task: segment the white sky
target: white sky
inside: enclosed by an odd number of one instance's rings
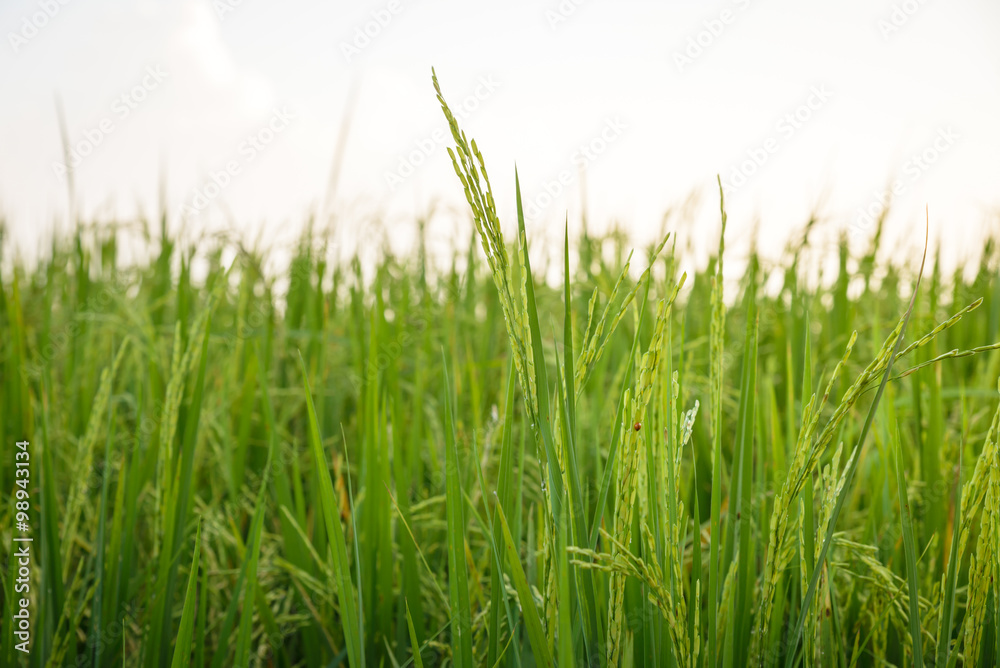
[[[984,1],[887,0],[808,3],[786,1],[654,2],[595,0],[483,3],[436,0],[378,0],[364,3],[244,0],[60,0],[5,0],[0,6],[0,92],[0,207],[19,246],[31,253],[65,217],[67,193],[52,164],[62,161],[54,94],[62,98],[71,140],[88,152],[87,137],[104,136],[76,168],[78,204],[85,216],[127,216],[155,210],[162,175],[172,213],[197,201],[212,173],[234,164],[238,173],[187,227],[189,234],[224,225],[226,216],[248,231],[263,229],[268,239],[288,239],[323,202],[341,122],[353,84],[359,91],[335,206],[347,237],[380,215],[400,250],[408,243],[414,215],[439,202],[438,234],[468,233],[464,201],[444,148],[451,143],[429,79],[434,65],[452,107],[479,92],[462,124],[483,150],[507,229],[513,224],[513,173],[516,160],[525,200],[542,205],[561,174],[566,184],[552,204],[530,212],[529,237],[555,240],[568,209],[571,227],[580,226],[579,146],[593,144],[586,177],[589,218],[597,228],[619,219],[641,244],[659,233],[663,213],[697,191],[702,195],[682,238],[692,240],[699,256],[714,242],[719,220],[715,173],[729,184],[742,163],[753,173],[727,198],[732,245],[747,244],[756,223],[764,251],[775,255],[818,205],[831,234],[858,226],[857,213],[897,178],[900,192],[894,208],[892,246],[905,253],[922,241],[923,206],[931,206],[932,234],[954,260],[975,252],[988,225],[996,229],[1000,160],[1000,4]],[[393,189],[386,181],[422,145],[429,156]],[[387,23],[355,54],[344,51],[375,14]],[[258,150],[243,142],[270,124],[281,131]],[[699,38],[704,45],[686,64],[677,60]],[[145,78],[149,90],[136,89],[130,110],[120,100]],[[910,160],[926,152],[934,164],[919,166]],[[146,68],[165,73],[157,84]],[[743,163],[755,154],[763,167]],[[782,120],[798,111],[801,121]]]

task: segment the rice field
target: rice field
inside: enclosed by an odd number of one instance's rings
[[[739,285],[723,284],[727,208],[719,190],[718,248],[706,266],[684,274],[675,235],[630,252],[621,233],[566,235],[557,267],[541,266],[522,219],[499,221],[484,157],[460,128],[437,89],[454,138],[450,152],[476,234],[448,263],[430,262],[424,236],[412,254],[379,253],[373,267],[329,253],[332,232],[308,228],[282,272],[268,272],[270,252],[222,238],[194,247],[171,235],[164,217],[124,226],[78,225],[37,262],[9,261],[0,268],[0,471],[3,572],[0,666],[460,666],[956,666],[996,665],[1000,656],[1000,393],[1000,250],[988,239],[976,271],[945,273],[932,247],[921,265],[893,265],[880,253],[881,223],[863,255],[838,245],[839,271],[831,282],[808,280],[812,222],[776,264],[751,251]],[[119,248],[138,229],[149,256],[125,265]]]

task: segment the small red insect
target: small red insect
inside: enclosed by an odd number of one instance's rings
[[[642,426],[640,422],[635,422],[634,425],[634,429],[635,431],[639,431],[640,430]]]

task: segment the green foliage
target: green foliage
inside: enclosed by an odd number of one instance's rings
[[[742,233],[720,198],[719,248],[707,265],[682,274],[674,235],[641,250],[636,271],[620,233],[567,235],[557,253],[531,247],[515,172],[518,219],[500,222],[483,155],[459,127],[434,79],[455,143],[451,156],[472,213],[472,244],[452,249],[456,262],[430,263],[420,230],[418,253],[400,257],[385,249],[372,260],[332,253],[337,233],[305,232],[286,270],[266,273],[267,255],[221,239],[194,249],[165,231],[141,233],[147,256],[121,267],[116,250],[134,241],[132,228],[80,226],[32,265],[0,252],[0,461],[0,490],[15,489],[13,442],[28,439],[32,454],[32,653],[23,657],[12,645],[13,564],[3,569],[0,665],[65,665],[424,666],[650,665],[704,667],[754,665],[995,665],[1000,639],[1000,465],[998,244],[987,243],[977,271],[945,276],[932,255],[915,296],[918,271],[881,261],[877,241],[857,259],[841,243],[837,275],[814,281],[803,258],[823,256],[804,236],[777,265],[751,254],[724,259],[742,278],[723,275],[724,234]],[[0,536],[9,547],[15,508],[0,506]]]

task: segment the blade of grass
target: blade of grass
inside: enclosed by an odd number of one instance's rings
[[[93,614],[91,634],[93,645],[93,666],[102,666],[101,660],[104,643],[99,641],[102,625],[103,599],[105,584],[105,537],[107,506],[109,479],[111,475],[111,449],[114,436],[114,408],[113,401],[108,401],[108,422],[105,446],[96,544],[95,548],[97,553],[95,562],[96,586],[94,597]]]
[[[548,647],[546,636],[542,626],[538,610],[520,560],[517,547],[511,534],[503,509],[497,504],[497,514],[502,530],[507,553],[507,562],[521,606],[522,615],[536,664],[548,668],[554,665]]]
[[[507,604],[506,589],[503,576],[505,552],[498,547],[503,544],[502,530],[497,520],[498,510],[494,509],[492,525],[493,540],[491,546],[494,551],[494,564],[491,569],[490,598],[491,602],[488,638],[487,663],[492,665],[500,660],[499,645],[501,617],[502,611],[500,606],[495,605],[495,601],[502,600]],[[498,503],[510,510],[512,505],[511,501],[513,456],[512,434],[515,387],[515,371],[512,360],[508,366],[504,421],[502,434],[497,496]],[[511,634],[513,636],[517,618],[508,610],[508,621]],[[485,498],[487,491],[483,487],[482,492]]]
[[[465,528],[462,491],[460,480],[460,467],[455,434],[452,391],[448,375],[447,360],[442,349],[445,418],[444,423],[446,460],[448,571],[449,589],[452,614],[456,616],[456,623],[452,624],[453,634],[452,641],[453,659],[457,668],[473,668],[471,607],[469,596],[469,580],[465,546]]]
[[[321,505],[320,509],[330,543],[335,577],[335,584],[346,646],[351,666],[364,667],[366,658],[362,649],[364,645],[359,618],[359,607],[355,600],[354,588],[347,556],[345,537],[340,522],[339,510],[335,500],[333,485],[323,448],[304,359],[299,353],[299,360],[303,381],[308,417],[310,450],[319,481]]]
[[[201,528],[200,523],[196,532],[194,549],[181,619],[177,636],[173,644],[174,650],[170,668],[186,668],[190,665],[191,655],[191,647],[196,607],[198,572],[200,561],[201,537]]]
[[[913,668],[923,668],[922,639],[920,621],[919,598],[919,583],[917,569],[917,562],[911,515],[900,448],[900,440],[897,426],[894,441],[895,469],[897,488],[900,506],[900,520],[901,524],[908,586],[909,608],[909,621],[913,652]]]
[[[958,584],[959,564],[961,557],[958,550],[961,522],[961,507],[960,498],[962,486],[962,457],[964,448],[959,446],[959,459],[956,477],[954,503],[954,515],[952,525],[952,538],[951,545],[948,555],[948,566],[943,585],[942,608],[939,620],[938,635],[937,659],[935,666],[948,666],[952,633],[954,622]]]
[[[573,608],[570,596],[570,578],[567,548],[568,542],[568,519],[566,515],[566,506],[563,506],[563,516],[559,523],[557,544],[556,548],[558,589],[558,656],[559,664],[563,666],[575,666],[573,647]]]
[[[547,469],[550,487],[551,516],[555,518],[560,517],[559,507],[564,501],[563,482],[552,437],[550,419],[547,373],[535,299],[534,284],[530,263],[524,223],[524,216],[518,175],[515,168],[515,185],[519,238],[523,267],[526,308],[530,334],[529,347],[533,356],[537,409],[535,429],[541,436],[543,447],[541,453],[544,458],[543,463]]]
[[[420,652],[420,646],[414,626],[408,603],[405,604],[405,612],[408,631],[411,643],[412,660],[416,668],[423,668],[423,663]]]
[[[871,426],[880,401],[891,373],[892,367],[905,335],[907,325],[913,310],[924,269],[929,235],[929,213],[925,231],[925,243],[923,257],[909,305],[902,319],[899,331],[876,394],[870,407],[846,472],[843,487],[837,498],[831,514],[826,535],[803,601],[794,630],[790,638],[790,647],[797,648],[801,637],[805,621],[821,572],[836,529],[837,520],[845,502],[858,464],[858,454],[863,446]],[[787,655],[786,668],[793,668],[797,653],[793,648]]]
[[[752,480],[754,453],[754,422],[756,413],[758,332],[755,304],[755,274],[751,268],[750,279],[750,288],[747,300],[747,327],[743,375],[743,385],[740,398],[739,423],[740,433],[738,437],[739,461],[735,470],[740,472],[736,488],[738,502],[734,524],[735,530],[734,540],[738,541],[737,573],[735,584],[736,600],[735,607],[736,611],[751,610],[753,602],[752,590],[757,575],[751,571],[752,563],[751,527],[752,511]],[[733,656],[736,665],[744,665],[748,659],[750,636],[750,614],[735,614],[730,617],[735,620],[734,631],[735,652]]]
[[[275,439],[270,439],[267,459],[261,476],[245,557],[247,575],[243,592],[243,607],[235,652],[235,666],[249,665],[251,632],[254,609],[254,600],[258,581],[257,572],[260,553],[262,533],[268,486],[273,460]],[[263,609],[260,616],[264,616]]]
[[[721,184],[721,179],[717,177],[719,185],[721,218],[722,223],[716,269],[711,295],[710,384],[712,418],[710,422],[712,431],[713,445],[710,521],[710,541],[708,596],[708,630],[707,665],[712,668],[718,665],[718,606],[720,598],[720,574],[719,553],[722,534],[720,523],[722,496],[722,387],[725,306],[723,300],[723,263],[725,230],[727,219],[724,203],[724,194]]]

